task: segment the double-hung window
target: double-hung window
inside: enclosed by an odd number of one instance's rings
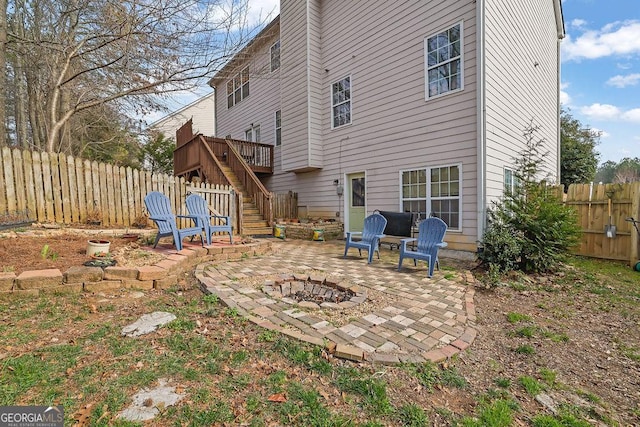
[[[229,109],[241,101],[249,96],[249,69],[250,68],[246,67],[227,82],[227,105]]]
[[[425,78],[426,82],[426,100],[449,92],[462,90],[463,86],[463,57],[462,50],[463,44],[463,26],[461,22],[452,27],[439,33],[425,39],[426,74]]]
[[[270,48],[270,71],[272,72],[280,68],[280,40],[279,40],[273,44]]]
[[[275,112],[275,146],[280,146],[282,142],[281,137],[281,110],[279,110]]]
[[[255,142],[260,142],[261,138],[260,131],[260,127],[259,125],[255,125],[245,131],[245,139],[246,141]]]
[[[334,128],[351,123],[351,85],[350,76],[333,83],[331,87],[332,105],[332,128]]]
[[[459,165],[426,168],[404,171],[401,174],[402,183],[401,196],[403,211],[416,213],[423,219],[430,216],[436,216],[443,220],[451,230],[461,230],[461,174]]]
[[[504,190],[506,194],[515,194],[516,189],[520,185],[520,181],[514,170],[506,168],[504,170]]]

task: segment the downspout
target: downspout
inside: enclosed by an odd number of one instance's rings
[[[556,21],[557,35],[557,99],[557,148],[558,152],[557,161],[557,181],[560,182],[561,178],[561,120],[560,116],[561,112],[560,96],[561,88],[561,42],[565,35],[565,29],[561,0],[554,0],[553,4],[554,6],[554,13]]]
[[[218,136],[218,117],[217,110],[218,104],[217,91],[216,87],[213,87],[214,91],[214,107],[213,116],[214,132],[213,136],[216,137]]]
[[[483,241],[482,240],[486,223],[486,131],[485,127],[486,123],[485,86],[485,74],[486,70],[485,63],[485,0],[477,0],[476,21],[477,19],[476,29],[477,46],[476,65],[477,87],[476,101],[477,109],[477,181],[477,242]]]

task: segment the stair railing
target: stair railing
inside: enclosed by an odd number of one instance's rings
[[[237,229],[239,234],[243,234],[243,228],[244,224],[243,217],[243,195],[239,188],[234,185],[232,179],[225,171],[220,161],[205,138],[200,134],[199,140],[201,143],[203,154],[210,158],[211,161],[217,166],[211,170],[205,171],[205,176],[210,176],[215,173],[220,177],[224,178],[227,184],[233,188],[235,195],[235,202],[237,221]]]
[[[272,193],[267,190],[243,158],[231,141],[225,140],[228,149],[227,154],[227,161],[229,166],[233,172],[238,178],[244,187],[247,193],[253,200],[257,208],[260,213],[270,226],[273,225]]]

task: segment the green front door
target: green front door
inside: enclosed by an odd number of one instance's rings
[[[365,173],[358,173],[347,175],[347,186],[348,208],[348,231],[362,231],[364,222],[365,214]]]

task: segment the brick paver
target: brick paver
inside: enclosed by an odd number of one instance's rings
[[[356,360],[363,358],[372,362],[386,364],[410,361],[441,360],[467,348],[475,338],[474,320],[473,287],[466,284],[470,275],[465,271],[443,273],[438,271],[429,279],[424,265],[418,267],[408,266],[398,273],[397,265],[388,260],[374,260],[373,264],[367,264],[366,259],[350,256],[343,260],[343,242],[309,242],[296,240],[274,242],[272,254],[234,261],[213,261],[202,264],[195,270],[205,292],[217,295],[224,304],[238,308],[249,315],[249,320],[311,343],[323,342],[328,349],[335,349],[337,344],[343,346],[334,355]],[[262,292],[262,286],[277,277],[292,277],[305,279],[310,276],[315,279],[324,277],[333,282],[347,282],[366,292],[377,292],[389,296],[389,305],[365,314],[348,307],[344,312],[350,322],[339,326],[330,324],[328,312],[335,309],[314,309],[296,304],[292,299],[275,297]],[[349,317],[349,309],[357,313]]]

